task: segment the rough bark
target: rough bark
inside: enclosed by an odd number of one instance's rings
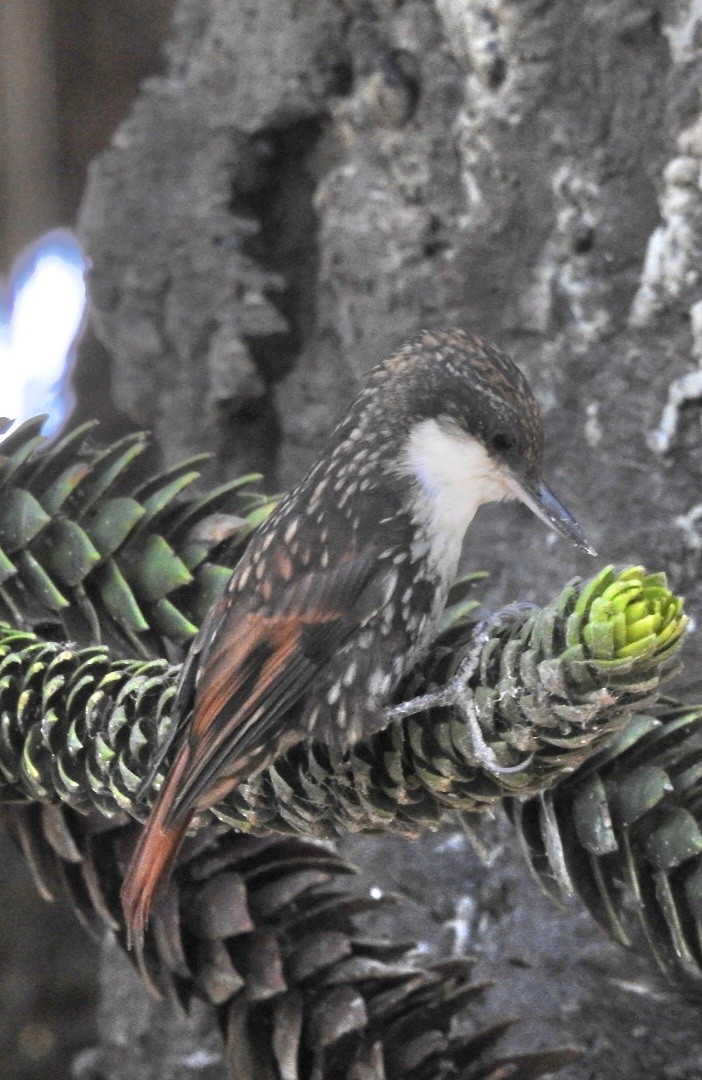
[[[695,396],[702,394],[701,159],[702,14],[696,1],[566,0],[256,0],[179,0],[165,76],[147,84],[111,148],[95,162],[82,210],[81,228],[92,259],[95,326],[111,357],[114,401],[133,420],[153,427],[168,463],[205,448],[218,451],[212,481],[251,465],[264,468],[271,482],[286,486],[309,463],[365,369],[394,341],[418,326],[457,323],[506,345],[528,374],[546,414],[550,475],[605,557],[666,570],[699,619],[702,528],[698,523],[701,432]],[[485,839],[494,854],[489,868],[478,864],[459,829],[412,844],[393,838],[349,842],[344,847],[380,887],[401,888],[416,900],[415,933],[437,948],[476,949],[510,977],[500,980],[503,1010],[528,1016],[533,1043],[576,1038],[587,1053],[571,1077],[695,1077],[702,1069],[698,1013],[657,986],[645,968],[607,943],[579,908],[558,913],[539,898],[497,825],[487,825]],[[517,506],[487,511],[471,529],[467,560],[491,572],[488,603],[546,598],[551,584],[590,567],[549,537]]]

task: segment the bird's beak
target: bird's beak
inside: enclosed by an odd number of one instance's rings
[[[510,473],[506,478],[508,489],[526,505],[544,522],[562,536],[569,540],[577,547],[594,556],[596,552],[585,536],[580,526],[565,507],[542,480],[531,483]]]

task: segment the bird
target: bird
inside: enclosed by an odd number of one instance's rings
[[[254,533],[223,594],[207,616],[184,663],[176,696],[171,737],[161,748],[146,785],[172,749],[171,763],[125,874],[121,897],[130,940],[141,949],[153,905],[165,887],[194,814],[213,806],[297,742],[311,739],[344,749],[392,723],[391,701],[399,682],[424,655],[436,631],[457,570],[466,531],[481,504],[515,498],[578,547],[594,554],[579,525],[542,479],[543,436],[540,409],[524,375],[501,349],[460,329],[421,331],[374,368],[318,461]]]

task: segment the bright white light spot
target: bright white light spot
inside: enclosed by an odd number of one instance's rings
[[[456,832],[451,835],[436,847],[437,853],[442,853],[462,850],[466,844],[466,836],[462,833]]]
[[[223,1055],[219,1052],[211,1051],[202,1048],[194,1051],[181,1059],[183,1064],[188,1068],[193,1069],[199,1068],[203,1069],[216,1064],[222,1060]]]
[[[89,263],[75,237],[68,230],[55,230],[46,234],[17,258],[6,286],[0,293],[0,414],[14,421],[7,434],[23,421],[38,413],[49,414],[43,431],[48,435],[56,433],[72,409],[73,399],[69,380],[76,342],[83,322],[87,299],[85,276]]]

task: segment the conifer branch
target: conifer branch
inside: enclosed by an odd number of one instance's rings
[[[443,708],[405,718],[342,755],[318,744],[301,745],[239,789],[216,810],[220,819],[242,831],[328,837],[351,831],[395,830],[410,835],[437,824],[445,810],[482,810],[510,795],[528,796],[551,787],[581,764],[612,733],[622,729],[632,714],[653,701],[678,647],[685,624],[681,601],[670,593],[663,577],[632,568],[618,575],[609,567],[586,585],[574,580],[550,605],[497,626],[482,643],[472,691],[483,736],[501,764],[510,766],[531,755],[529,768],[510,774],[489,773],[476,761],[465,723],[453,709]],[[145,816],[154,791],[140,804],[136,795],[170,727],[178,668],[164,661],[115,660],[105,646],[77,649],[4,626],[0,628],[0,799],[66,803],[80,811]],[[448,680],[473,645],[471,623],[460,620],[437,641],[425,665],[401,690],[405,698]]]
[[[473,978],[474,959],[467,957],[431,962],[410,943],[359,929],[359,917],[403,904],[402,897],[370,895],[354,879],[354,868],[327,847],[295,838],[242,836],[218,827],[204,827],[186,842],[178,868],[148,928],[139,972],[153,995],[165,997],[182,1016],[196,997],[211,1005],[223,1037],[226,1073],[232,1080],[255,1077],[282,1080],[435,1080],[451,1076],[488,1080],[535,1080],[579,1058],[578,1051],[565,1047],[501,1055],[498,1042],[514,1022],[512,1018],[481,1027],[464,1014],[490,986]],[[12,831],[21,845],[44,897],[66,892],[83,923],[100,939],[109,928],[123,945],[127,943],[119,895],[124,866],[139,831],[136,822],[108,821],[96,814],[82,816],[66,806],[30,805],[5,807]]]
[[[118,655],[175,658],[196,633],[208,609],[222,591],[252,531],[270,511],[275,501],[256,492],[257,474],[239,477],[203,495],[192,493],[209,456],[203,453],[143,482],[134,482],[134,467],[149,445],[145,433],[132,433],[103,449],[93,446],[91,438],[96,423],[85,423],[54,443],[39,435],[45,417],[32,417],[5,439],[0,450],[0,617],[16,628],[39,630],[41,636],[68,639],[84,644],[109,643]]]
[[[593,916],[615,940],[650,957],[670,979],[698,994],[702,993],[702,706],[665,700],[647,714],[639,714],[615,740],[554,789],[522,804],[510,803],[510,814],[518,829],[523,850],[538,881],[553,899],[579,895]]]

